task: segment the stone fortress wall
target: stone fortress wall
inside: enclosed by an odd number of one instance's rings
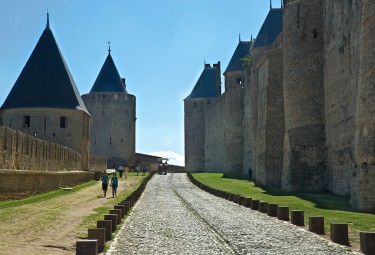
[[[104,171],[107,165],[105,157],[95,156],[90,156],[89,161],[88,168],[81,169],[81,159],[82,155],[77,151],[59,144],[48,142],[27,134],[0,125],[0,193],[8,198],[10,197],[19,198],[27,194],[32,194],[50,191],[60,187],[73,186],[83,182],[86,182],[94,179],[94,171]]]
[[[223,117],[225,113],[224,108],[225,96],[221,95],[220,97],[212,101],[206,106],[207,108],[204,119],[205,119],[205,133],[204,137],[205,155],[205,162],[204,171],[210,172],[223,171],[224,167],[224,119]]]
[[[246,176],[248,169],[252,168],[252,177],[258,184],[279,187],[285,190],[300,192],[315,191],[315,192],[328,191],[341,195],[350,196],[352,205],[361,210],[375,212],[375,125],[374,104],[375,54],[373,50],[375,46],[375,2],[370,0],[285,0],[282,12],[283,31],[271,45],[250,49],[252,63],[249,68],[244,68],[242,132],[243,145],[229,146],[226,140],[232,142],[238,128],[227,122],[240,112],[229,107],[239,101],[238,95],[226,89],[225,93],[206,106],[204,144],[197,152],[203,155],[202,163],[214,155],[226,155],[217,161],[216,165],[228,166],[226,151],[239,155],[243,155],[242,159],[236,159],[237,163],[242,166],[242,175]],[[216,164],[210,159],[205,170],[226,172],[226,167],[210,167]],[[198,170],[186,160],[186,170]],[[196,132],[195,124],[190,123],[190,131],[185,128],[186,132]],[[222,138],[218,137],[222,123],[225,127]],[[206,145],[221,144],[224,140],[223,148]],[[239,173],[233,169],[232,174]],[[190,153],[185,152],[188,159]]]
[[[99,156],[91,156],[89,160],[89,169],[82,169],[80,164],[81,158],[81,154],[77,151],[59,144],[46,141],[0,125],[0,169],[13,170],[45,171],[54,172],[65,170],[72,170],[79,171],[88,170],[93,171],[97,170],[102,171],[106,169],[106,158]]]

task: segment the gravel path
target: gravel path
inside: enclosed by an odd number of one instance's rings
[[[287,222],[280,221],[263,214],[209,194],[197,188],[190,182],[185,174],[169,174],[165,176],[155,175],[148,185],[143,195],[112,244],[107,254],[220,254],[355,254],[349,248],[335,244],[317,235],[295,226]]]

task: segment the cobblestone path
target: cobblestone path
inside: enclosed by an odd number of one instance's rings
[[[148,185],[143,195],[113,242],[107,254],[226,254],[356,254],[346,247],[335,244],[321,237],[289,223],[280,221],[263,214],[209,194],[197,188],[190,182],[185,174],[169,174],[165,176],[155,175]]]

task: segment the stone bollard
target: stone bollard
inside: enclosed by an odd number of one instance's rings
[[[244,197],[242,196],[238,196],[238,203],[239,205],[243,205],[244,203]]]
[[[360,247],[362,251],[365,255],[375,255],[375,232],[360,232]]]
[[[331,223],[330,226],[330,237],[333,242],[344,245],[349,245],[348,232],[348,224],[344,223]]]
[[[97,255],[98,253],[98,245],[97,240],[78,240],[76,243],[76,255]]]
[[[251,209],[254,210],[259,210],[259,202],[261,201],[257,200],[252,200],[251,203]]]
[[[294,225],[301,226],[305,226],[304,221],[304,211],[300,210],[292,210],[291,213],[291,223]]]
[[[260,201],[259,204],[259,212],[266,213],[268,212],[268,202],[266,201]]]
[[[100,220],[98,221],[97,222],[97,228],[105,228],[105,240],[108,241],[111,239],[112,231],[112,220]]]
[[[244,206],[250,208],[251,208],[251,206],[252,198],[245,197],[244,200]]]
[[[320,235],[324,235],[325,234],[324,227],[324,217],[320,216],[309,216],[309,231],[313,232]]]
[[[116,229],[117,225],[117,214],[105,214],[104,216],[104,220],[111,220],[112,222],[112,231],[113,233]]]
[[[114,209],[120,209],[122,212],[122,218],[126,217],[125,216],[125,205],[116,205],[115,204]]]
[[[105,237],[106,229],[104,228],[96,228],[92,229],[88,229],[88,239],[98,240],[97,241],[98,247],[98,252],[99,254],[102,250],[103,251],[105,244]]]
[[[120,224],[122,219],[122,213],[121,209],[113,209],[108,211],[110,212],[108,213],[113,214],[117,214],[117,224]]]
[[[278,206],[277,211],[277,218],[280,220],[289,221],[289,207],[285,206]]]
[[[278,205],[276,204],[269,204],[268,207],[267,215],[273,217],[277,217]]]

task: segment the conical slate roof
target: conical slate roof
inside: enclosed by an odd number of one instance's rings
[[[109,51],[109,53],[104,63],[94,84],[91,90],[90,89],[90,93],[99,92],[118,92],[127,93],[125,86],[122,81],[114,62]]]
[[[50,28],[47,19],[47,25],[35,47],[31,55],[1,108],[3,109],[16,108],[52,108],[75,109],[80,109],[88,113],[79,93],[71,74]]]
[[[257,47],[267,46],[271,45],[283,29],[282,10],[282,9],[277,8],[270,10],[263,24],[255,41],[253,48],[259,48]]]
[[[241,59],[247,55],[248,54],[249,54],[250,45],[251,45],[250,41],[239,41],[239,42],[235,51],[224,73],[236,71],[242,71],[243,69],[243,62]]]
[[[220,81],[218,81],[218,78],[220,74],[220,69],[216,67],[212,67],[208,64],[206,64],[205,68],[202,73],[193,89],[191,93],[186,99],[201,98],[214,98],[220,96],[220,91],[218,87],[220,86]]]

